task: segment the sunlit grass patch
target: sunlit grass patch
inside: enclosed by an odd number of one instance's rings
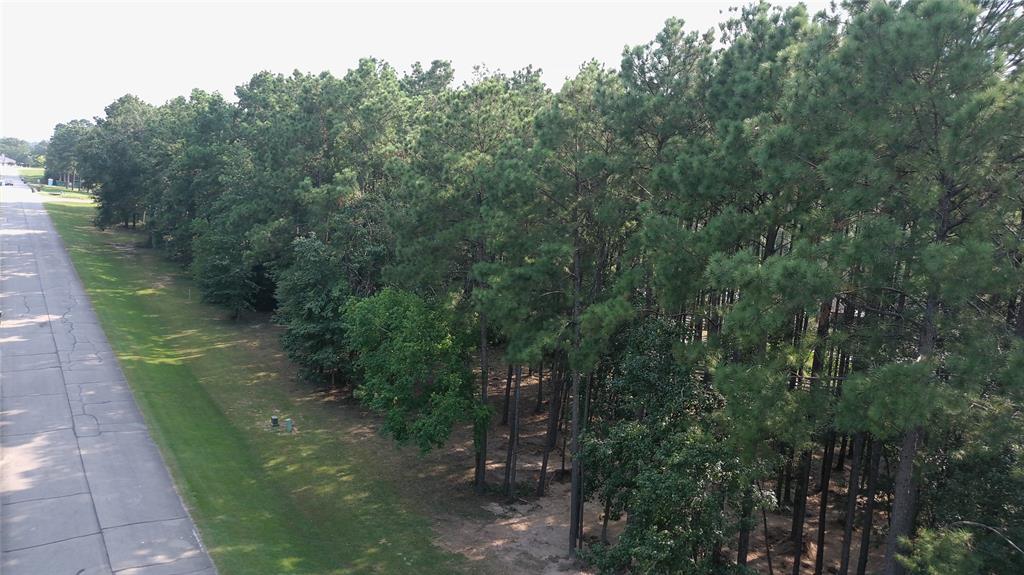
[[[138,242],[130,232],[96,230],[91,224],[93,207],[83,204],[47,203],[47,208],[61,235],[151,429],[222,575],[295,573],[314,574],[380,573],[437,574],[465,571],[464,561],[433,546],[428,520],[404,506],[392,485],[381,478],[371,454],[348,443],[331,412],[315,402],[301,401],[279,357],[254,343],[239,325],[225,320],[220,310],[199,303],[181,269],[147,250],[123,249]],[[271,414],[294,418],[298,432],[289,435],[270,431],[268,421]]]

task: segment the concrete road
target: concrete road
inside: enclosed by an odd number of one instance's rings
[[[70,261],[39,197],[9,172],[0,178],[19,182],[14,186],[0,186],[0,446],[0,572],[4,575],[211,575],[216,572],[180,499]]]

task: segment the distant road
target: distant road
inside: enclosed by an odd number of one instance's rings
[[[3,166],[0,179],[18,182],[14,186],[0,185],[0,439],[0,572],[4,575],[212,575],[216,572],[178,495],[157,448],[151,438],[97,318],[38,194],[33,194],[10,167]]]

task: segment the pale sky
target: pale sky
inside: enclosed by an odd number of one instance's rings
[[[152,1],[74,2],[0,0],[0,134],[34,141],[50,137],[55,123],[101,115],[105,106],[127,92],[156,105],[196,88],[220,92],[233,100],[234,88],[261,70],[284,73],[329,71],[340,77],[366,55],[381,58],[403,72],[415,61],[450,60],[455,68],[457,83],[469,78],[475,65],[508,72],[530,65],[542,68],[544,81],[555,89],[585,61],[594,58],[617,69],[623,47],[651,41],[669,16],[683,17],[689,29],[705,30],[728,18],[727,8],[747,2],[740,0],[710,0],[627,2],[595,1],[515,2],[289,2],[271,1],[159,2]],[[827,6],[827,0],[806,0],[811,14]],[[796,1],[778,0],[775,4],[789,6]]]

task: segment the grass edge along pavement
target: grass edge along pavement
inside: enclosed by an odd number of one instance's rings
[[[92,205],[51,202],[46,206],[75,266],[144,415],[221,575],[296,573],[396,573],[437,574],[469,571],[467,560],[436,548],[428,519],[403,507],[393,487],[375,473],[371,455],[346,442],[327,409],[293,395],[273,363],[247,340],[237,327],[220,319],[220,311],[190,299],[189,282],[178,267],[145,250],[123,249],[138,238],[129,232],[96,230],[92,225]],[[298,433],[289,434],[270,432],[267,420],[272,412],[295,419]]]
[[[92,201],[93,197],[92,194],[80,188],[76,189],[72,189],[64,186],[51,185],[47,185],[44,178],[45,174],[44,168],[40,167],[28,167],[18,166],[17,171],[19,177],[32,187],[37,193],[40,192],[55,196],[59,196],[63,199],[72,199]]]

